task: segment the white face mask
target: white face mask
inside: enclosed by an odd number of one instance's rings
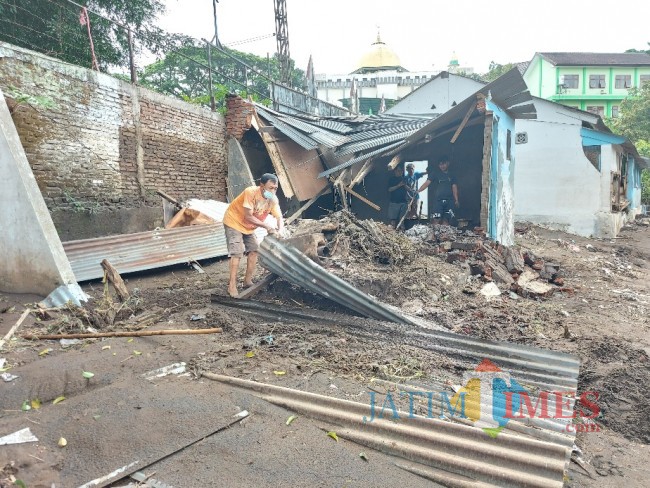
[[[274,194],[270,191],[269,190],[265,190],[263,193],[263,197],[268,200],[272,199],[274,198]]]

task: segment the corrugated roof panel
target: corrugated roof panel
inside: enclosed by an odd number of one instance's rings
[[[356,153],[356,152],[365,151],[389,144],[396,141],[401,142],[414,133],[418,129],[414,129],[406,132],[400,132],[395,134],[387,135],[368,140],[346,145],[334,153],[339,156]]]
[[[257,110],[260,115],[268,121],[277,129],[305,149],[309,150],[318,148],[318,143],[310,137],[295,129],[278,118],[265,109],[264,109],[257,105]]]
[[[294,117],[283,115],[280,120],[308,134],[311,138],[319,143],[331,148],[344,144],[350,139],[347,136],[334,133],[306,122]]]
[[[188,262],[188,261],[218,257],[227,255],[226,239],[222,223],[207,225],[198,225],[168,229],[162,229],[138,233],[66,242],[63,246],[77,281],[84,281],[103,277],[103,269],[100,264],[103,259],[107,259],[121,274],[128,273]]]
[[[336,276],[327,272],[292,246],[281,243],[278,239],[271,236],[264,239],[261,244],[259,253],[261,264],[272,272],[313,292],[322,295],[366,316],[386,321],[402,323],[415,323],[400,312],[381,303],[356,289]]]

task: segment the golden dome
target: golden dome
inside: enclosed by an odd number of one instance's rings
[[[385,44],[381,39],[379,33],[378,33],[376,42],[373,43],[370,50],[362,56],[354,73],[369,72],[392,69],[403,71],[400,60],[396,53]]]

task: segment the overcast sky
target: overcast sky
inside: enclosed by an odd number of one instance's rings
[[[313,57],[316,73],[347,73],[356,69],[358,60],[376,38],[378,26],[383,41],[395,51],[404,67],[411,71],[438,71],[446,68],[454,51],[462,67],[471,66],[479,73],[487,72],[490,61],[501,63],[527,61],[538,51],[583,52],[622,52],[628,48],[648,49],[650,8],[649,0],[630,0],[618,3],[601,0],[549,0],[532,2],[527,0],[446,0],[286,0],[289,31],[290,54],[299,68],[306,69],[310,53]],[[236,49],[264,56],[275,53],[277,48],[274,37],[236,45],[240,41],[273,34],[275,30],[274,0],[219,0],[217,11],[219,35],[222,43]],[[212,0],[166,0],[168,13],[159,21],[165,30],[187,34],[197,38],[213,38]]]

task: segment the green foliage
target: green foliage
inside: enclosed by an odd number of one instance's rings
[[[35,109],[50,109],[55,108],[56,105],[50,97],[30,95],[25,93],[15,87],[10,86],[6,93],[6,95],[14,101],[14,105],[11,110],[12,113],[22,106],[28,105]]]
[[[608,124],[614,132],[621,134],[634,143],[639,153],[645,157],[650,157],[650,83],[646,83],[640,88],[629,89],[629,96],[621,102],[619,116],[618,118],[607,120]],[[650,204],[650,172],[644,170],[642,174],[642,202],[645,204]]]
[[[642,177],[641,181],[642,189],[642,193],[641,200],[644,205],[650,205],[650,170],[644,169],[642,172]]]
[[[487,74],[482,75],[482,79],[487,82],[491,82],[495,80],[512,69],[516,67],[516,63],[507,63],[503,65],[496,63],[492,61],[489,66],[489,70]]]
[[[209,105],[209,64],[207,48],[203,45],[186,43],[183,47],[170,52],[165,57],[146,67],[139,75],[140,84],[156,91],[177,97],[191,103]],[[213,47],[211,51],[213,92],[217,107],[221,111],[225,110],[225,96],[229,93],[236,93],[262,103],[270,98],[269,83],[268,78],[276,80],[280,78],[280,65],[276,56],[267,59],[248,53],[225,49],[227,53],[254,69],[253,70]],[[304,86],[304,71],[294,68],[292,72],[292,86]],[[256,71],[266,75],[261,76]]]
[[[0,4],[0,40],[46,54],[71,63],[89,67],[93,64],[87,26],[80,24],[80,8],[63,0],[3,0]],[[164,12],[164,2],[160,0],[77,0],[78,3],[133,30],[135,49],[147,49],[155,53],[168,48],[181,40],[181,36],[170,36],[154,25],[157,16]],[[99,67],[104,72],[110,66],[129,67],[129,54],[128,31],[115,23],[89,12],[93,43]]]
[[[629,49],[624,52],[639,53],[645,53],[650,54],[650,49],[645,50]],[[647,42],[648,46],[650,46],[650,42]]]
[[[646,83],[640,88],[634,88],[629,90],[629,96],[621,102],[620,108],[619,117],[611,121],[614,130],[632,141],[636,144],[640,141],[650,142],[650,83]]]

